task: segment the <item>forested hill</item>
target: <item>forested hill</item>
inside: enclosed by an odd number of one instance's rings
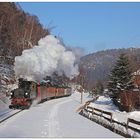
[[[109,73],[115,63],[115,62],[117,58],[121,53],[126,53],[129,58],[130,62],[132,66],[133,71],[137,71],[135,70],[140,69],[140,48],[130,48],[128,49],[115,49],[103,51],[101,51],[94,53],[89,54],[81,58],[80,67],[82,67],[84,69],[84,73],[85,77],[84,79],[86,84],[85,86],[89,88],[95,87],[93,86],[98,82],[102,82],[106,85],[108,79]]]
[[[25,13],[17,3],[1,2],[0,5],[0,56],[6,56],[15,57],[16,55],[20,55],[23,49],[29,48],[36,44],[40,38],[45,36],[49,34],[49,32],[48,30],[43,28],[43,27],[40,23],[37,17],[28,13]]]
[[[15,56],[20,55],[24,49],[30,48],[35,45],[37,45],[38,41],[41,37],[44,37],[49,34],[49,30],[43,28],[43,27],[40,23],[37,17],[28,13],[25,13],[18,4],[18,3],[5,2],[1,2],[0,5],[0,95],[2,95],[8,93],[6,92],[11,90],[9,86],[7,85],[14,84],[16,81],[13,66]]]

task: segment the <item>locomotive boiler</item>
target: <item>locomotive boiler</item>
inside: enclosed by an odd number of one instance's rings
[[[19,79],[19,81],[18,88],[11,91],[11,103],[9,107],[9,108],[22,109],[27,109],[32,105],[33,101],[36,101],[38,103],[42,102],[42,101],[54,98],[62,97],[66,96],[70,96],[71,94],[71,88],[67,86],[53,85],[52,85],[49,83],[37,83],[33,81],[28,81],[21,79]]]

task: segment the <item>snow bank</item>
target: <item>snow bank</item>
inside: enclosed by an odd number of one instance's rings
[[[15,81],[13,66],[12,65],[1,62],[0,63],[0,114],[4,112],[9,109],[10,100],[9,99],[6,95],[11,91],[11,89],[12,85],[10,84],[13,84]]]
[[[97,101],[94,102],[89,105],[92,106],[96,108],[98,108],[102,110],[108,111],[113,113],[113,118],[118,121],[123,122],[127,122],[127,118],[130,118],[135,119],[139,121],[140,121],[140,111],[127,112],[123,111],[124,112],[119,111],[118,107],[115,106],[112,101],[109,97],[101,96],[100,96]]]
[[[109,97],[100,96],[97,100],[97,101],[90,103],[90,107],[91,105],[92,107],[107,111],[112,113],[113,115],[113,120],[114,120],[121,123],[127,124],[127,119],[130,118],[134,119],[135,120],[140,121],[140,111],[127,112],[123,111],[124,112],[119,111],[119,110],[113,103]],[[125,127],[120,125],[116,123],[115,124],[114,122],[112,127],[124,133],[125,134],[130,134],[132,138],[133,137],[140,137],[140,133],[136,132],[133,132],[135,131],[128,129],[127,131]],[[91,116],[96,120],[100,119],[100,123],[102,120],[102,123],[106,123],[107,124],[103,118],[99,118],[94,115],[95,116]],[[128,125],[135,127],[135,128],[139,128],[139,125],[136,125],[131,123]],[[88,112],[84,114],[86,114],[86,116],[90,117],[90,115]],[[110,124],[111,126],[111,123]]]
[[[140,111],[132,111],[134,112],[130,112],[128,116],[130,118],[140,121]]]
[[[92,105],[93,107],[108,111],[112,112],[117,111],[118,111],[118,108],[115,106],[110,98],[110,97],[101,96],[93,103],[91,103],[91,107]]]
[[[8,109],[8,106],[4,101],[0,100],[0,113]],[[6,100],[7,100],[7,99],[6,98]]]
[[[7,110],[9,110],[10,101],[8,97],[7,98],[5,94],[3,94],[1,95],[0,93],[0,114],[6,111]]]
[[[79,65],[75,64],[76,60],[76,56],[75,55],[72,51],[68,51],[60,42],[59,40],[52,35],[49,35],[43,38],[38,41],[38,45],[33,47],[33,48],[26,50],[23,51],[21,56],[19,56],[15,57],[15,66],[14,68],[16,76],[24,78],[28,80],[32,80],[40,82],[43,78],[47,76],[51,76],[54,72],[57,72],[59,76],[60,75],[65,74],[68,78],[72,78],[77,75],[79,74],[78,67],[78,66]]]

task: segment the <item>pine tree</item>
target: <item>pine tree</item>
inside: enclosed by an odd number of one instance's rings
[[[110,80],[108,84],[108,87],[109,91],[113,94],[111,94],[112,96],[110,97],[114,98],[119,99],[119,95],[122,91],[131,89],[133,87],[132,76],[132,71],[131,67],[129,63],[128,57],[126,56],[124,55],[126,54],[121,54],[118,59],[115,66],[114,67],[111,72],[110,76]]]
[[[103,93],[104,88],[102,83],[99,81],[96,83],[96,87],[97,93],[98,95],[102,95]]]

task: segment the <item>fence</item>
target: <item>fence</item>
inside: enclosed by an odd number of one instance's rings
[[[128,117],[126,124],[125,122],[121,122],[114,120],[112,116],[114,115],[110,112],[99,109],[89,106],[89,102],[85,102],[87,103],[79,109],[81,109],[79,113],[84,116],[91,120],[96,122],[111,130],[112,131],[117,133],[125,137],[134,137],[136,136],[131,136],[131,134],[129,134],[128,129],[129,129],[138,133],[140,133],[140,122],[136,120],[129,118]],[[116,123],[119,127],[120,128],[124,128],[126,129],[122,131],[122,129],[115,128]],[[103,119],[108,121],[108,123],[103,123]],[[95,114],[97,116],[99,116],[99,118],[95,118]],[[136,125],[137,127],[132,126],[130,124]],[[139,129],[138,127],[139,126]]]
[[[136,120],[129,118],[127,120],[126,128],[128,131],[128,127],[129,128],[136,131],[140,132],[140,129],[133,127],[129,125],[130,123],[135,124],[139,126],[140,126],[140,122]]]
[[[88,106],[87,105],[87,109],[85,108],[86,111],[99,116],[104,118],[110,121],[111,123],[112,121],[112,113],[110,112],[105,111],[95,108]],[[109,116],[109,118],[107,117],[105,116]],[[98,112],[100,113],[97,113]]]

